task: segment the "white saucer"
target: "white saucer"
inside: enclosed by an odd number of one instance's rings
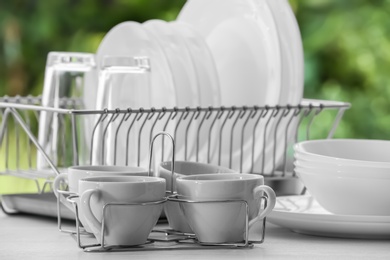
[[[305,234],[332,237],[376,239],[390,239],[390,216],[370,216],[348,215],[338,215],[330,213],[320,206],[316,200],[310,195],[300,195],[296,196],[288,196],[278,197],[274,210],[267,218],[269,222],[289,229],[295,232]]]

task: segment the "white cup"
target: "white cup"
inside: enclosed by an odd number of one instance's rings
[[[198,174],[228,173],[235,173],[235,171],[224,167],[210,164],[206,164],[202,163],[185,161],[175,161],[175,167],[173,177],[172,174],[172,162],[161,162],[158,171],[159,176],[166,180],[166,191],[172,191],[171,187],[173,182],[173,191],[176,191],[176,179],[179,177]],[[179,202],[173,202],[169,201],[164,205],[165,214],[168,220],[169,226],[174,230],[186,233],[193,233],[191,227],[189,226],[183,213],[179,206]]]
[[[80,214],[84,216],[87,224],[98,241],[102,243],[102,236],[104,236],[104,245],[112,245],[125,246],[140,245],[145,243],[151,231],[157,222],[163,209],[163,203],[165,192],[165,180],[157,177],[139,176],[114,176],[110,177],[92,177],[79,180],[80,204]],[[126,205],[126,203],[151,203],[146,205]],[[103,216],[104,218],[104,234],[102,234],[103,228]],[[114,205],[116,202],[123,205]]]
[[[207,174],[181,177],[176,179],[178,197],[185,200],[196,201],[196,203],[183,202],[181,205],[185,216],[190,226],[196,235],[199,241],[205,243],[217,243],[240,242],[244,241],[246,237],[246,204],[249,208],[248,221],[249,219],[249,229],[258,221],[262,220],[271,212],[275,205],[276,200],[276,196],[273,190],[264,184],[264,177],[260,175],[248,174]],[[264,192],[268,197],[265,209],[261,209],[261,198]],[[210,203],[210,201],[223,201],[226,200],[236,200],[236,202],[226,202]]]
[[[148,176],[148,170],[144,168],[138,167],[116,166],[108,166],[94,165],[92,166],[72,166],[68,168],[68,172],[60,173],[54,180],[53,185],[53,189],[56,196],[60,196],[61,202],[71,210],[74,210],[72,205],[64,198],[63,194],[57,193],[60,188],[62,183],[67,183],[69,192],[74,194],[78,194],[79,180],[85,178],[89,177],[110,176],[118,175],[129,176],[135,175],[138,176]]]
[[[123,176],[148,176],[148,170],[144,168],[138,167],[116,166],[101,166],[95,165],[93,166],[73,166],[68,168],[68,172],[63,172],[56,176],[53,183],[53,190],[56,196],[60,199],[61,203],[73,212],[74,212],[74,205],[66,199],[65,194],[59,192],[62,183],[67,183],[69,192],[74,194],[78,194],[79,188],[79,180],[85,178],[89,177],[110,176],[118,175]],[[83,216],[78,216],[81,222],[86,230],[86,231],[91,232],[90,228],[86,225]],[[78,204],[80,199],[73,199]]]

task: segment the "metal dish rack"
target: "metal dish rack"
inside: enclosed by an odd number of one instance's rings
[[[326,138],[332,137],[345,111],[350,108],[350,103],[316,100],[303,100],[299,105],[231,107],[157,108],[86,110],[80,109],[82,101],[73,99],[61,99],[62,108],[50,108],[40,106],[41,97],[0,97],[0,141],[1,163],[0,174],[30,179],[36,183],[38,193],[42,192],[50,186],[53,179],[62,169],[74,165],[105,164],[117,164],[147,167],[148,149],[153,136],[158,132],[168,132],[174,137],[177,149],[175,154],[176,160],[196,161],[221,165],[238,171],[264,175],[271,186],[297,179],[291,167],[291,147],[298,139],[299,134],[309,140],[312,125],[316,118],[328,111],[335,111],[334,119]],[[57,143],[53,145],[39,143],[37,138],[39,117],[42,110],[59,118],[59,122]],[[117,135],[126,131],[126,136],[134,136],[136,144],[127,138],[124,145],[126,149],[120,149]],[[161,161],[170,160],[170,153],[160,148],[158,157]],[[46,168],[37,169],[36,162],[39,155],[48,163]],[[112,153],[107,155],[108,145],[108,133],[111,127],[111,140],[114,144],[111,148]],[[290,191],[279,190],[274,186],[278,195],[295,194]],[[243,150],[243,142],[250,143],[250,149]],[[127,160],[121,162],[117,160],[118,154]],[[90,128],[85,128],[85,122],[89,122]],[[160,147],[164,147],[164,138]],[[258,158],[254,156],[256,150]],[[267,164],[268,170],[263,167]],[[126,159],[132,156],[132,160]]]
[[[149,147],[152,143],[153,136],[163,131],[171,135],[178,150],[173,151],[173,161],[177,159],[217,164],[243,172],[264,175],[266,184],[272,187],[278,195],[300,192],[302,186],[292,192],[290,188],[299,182],[293,171],[289,170],[289,148],[298,140],[299,130],[309,139],[312,125],[316,118],[325,111],[336,111],[335,117],[326,138],[332,137],[346,109],[350,108],[350,104],[336,101],[304,100],[298,105],[274,106],[221,107],[150,108],[103,110],[83,110],[81,100],[61,98],[61,108],[40,107],[41,97],[4,97],[0,99],[0,152],[5,154],[0,157],[2,168],[0,174],[29,179],[35,182],[38,193],[50,192],[53,179],[65,168],[72,165],[87,164],[123,164],[133,166],[145,166],[148,162],[142,158],[142,152],[149,158]],[[250,241],[248,237],[241,243],[233,243],[206,245],[199,242],[193,234],[180,234],[171,230],[154,230],[148,244],[127,248],[121,248],[90,243],[83,245],[81,239],[83,232],[80,226],[75,203],[76,231],[69,231],[76,237],[79,246],[87,251],[143,250],[214,248],[250,248],[257,243],[262,243],[264,239],[265,219],[261,233],[261,241]],[[58,129],[49,131],[49,140],[54,131],[58,131],[57,143],[40,143],[37,138],[39,116],[42,111],[58,118],[59,125]],[[172,154],[165,150],[164,138],[162,138],[159,153],[154,161],[150,161],[148,167],[155,169],[156,163],[167,160]],[[120,150],[118,143],[118,136],[122,137],[120,130],[136,139],[136,144],[126,139],[125,149]],[[45,161],[48,167],[36,168],[37,160],[40,155]],[[203,203],[197,202],[181,201],[173,196],[166,199],[180,203]],[[58,219],[61,230],[61,213],[59,200],[57,200]],[[244,142],[250,143],[249,154],[245,153]],[[152,237],[157,234],[163,234],[164,239]],[[120,162],[117,155],[122,155],[125,161]],[[250,164],[244,162],[244,158],[250,158]],[[260,150],[260,156],[254,156],[255,152]],[[71,200],[75,197],[70,193],[68,199]],[[217,203],[228,203],[232,201],[220,201]],[[110,145],[112,153],[107,152]],[[262,164],[256,164],[261,158]],[[247,235],[249,231],[247,225],[246,229]],[[132,155],[132,160],[127,160]]]

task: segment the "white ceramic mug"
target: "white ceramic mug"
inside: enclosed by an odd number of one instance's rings
[[[176,179],[177,191],[181,199],[200,202],[205,202],[210,201],[207,203],[181,203],[184,214],[190,226],[195,233],[199,241],[205,243],[217,243],[240,242],[244,241],[246,237],[246,202],[249,208],[249,229],[258,221],[262,220],[271,212],[275,205],[276,200],[276,196],[273,190],[264,184],[264,177],[260,175],[248,174],[207,174],[181,177]],[[268,197],[265,209],[261,209],[261,197],[265,193]],[[212,201],[222,201],[225,200],[234,200],[235,202],[228,202],[209,203]]]
[[[84,216],[87,224],[98,241],[102,244],[102,222],[104,216],[104,245],[112,245],[127,246],[144,244],[147,240],[148,236],[160,217],[163,207],[163,203],[155,203],[164,200],[165,193],[165,180],[157,177],[139,176],[114,176],[110,177],[92,177],[79,180],[80,204],[80,214]],[[152,203],[147,205],[112,205],[116,203]]]
[[[75,211],[73,204],[67,200],[65,194],[59,192],[62,183],[68,183],[68,192],[75,194],[79,194],[79,180],[85,178],[89,177],[110,176],[118,175],[123,176],[148,176],[148,170],[144,168],[139,167],[117,166],[106,166],[94,165],[92,166],[75,166],[69,167],[67,172],[62,173],[55,178],[53,184],[53,190],[56,196],[60,199],[61,203],[73,212]],[[85,220],[83,216],[79,214],[79,219],[81,223],[87,232],[92,232]],[[75,198],[74,200],[77,205],[79,205],[79,198]]]
[[[159,176],[166,180],[166,188],[167,192],[172,190],[171,188],[173,183],[173,191],[176,191],[176,179],[179,177],[198,174],[228,173],[235,173],[235,171],[224,167],[210,164],[206,164],[202,163],[185,161],[175,161],[175,167],[173,177],[172,174],[172,162],[161,162],[158,171]],[[186,233],[193,233],[191,227],[189,226],[183,213],[179,206],[179,202],[173,202],[169,201],[164,205],[165,214],[168,220],[169,226],[174,230]]]
[[[93,165],[91,166],[72,166],[68,168],[68,172],[61,173],[54,179],[53,186],[53,190],[56,196],[60,198],[61,202],[73,212],[74,210],[73,205],[68,201],[66,199],[64,195],[58,192],[60,189],[62,183],[67,183],[69,192],[74,194],[78,194],[79,180],[88,177],[111,176],[117,175],[126,176],[130,175],[143,176],[148,176],[148,170],[144,168],[139,167],[117,166],[111,166]]]

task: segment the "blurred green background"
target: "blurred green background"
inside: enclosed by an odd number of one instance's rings
[[[389,75],[390,65],[390,0],[377,0],[373,1],[361,0],[290,0],[300,26],[305,52],[305,98],[313,98],[346,101],[352,103],[352,108],[345,115],[336,134],[336,137],[389,139],[390,125],[390,79]],[[132,20],[141,22],[150,19],[174,20],[186,0],[117,0],[95,1],[91,0],[79,1],[58,0],[54,1],[39,1],[13,0],[15,1],[0,1],[0,96],[13,95],[41,94],[43,77],[47,53],[53,51],[94,52],[107,31],[115,25],[123,21]]]
[[[390,139],[390,0],[290,0],[301,30],[305,55],[305,98],[326,99],[350,102],[353,107],[346,112],[334,137],[378,139]],[[95,52],[101,40],[107,31],[120,22],[130,20],[142,22],[151,19],[174,20],[186,0],[112,0],[96,1],[92,0],[76,1],[63,0],[49,1],[27,0],[0,1],[0,96],[37,95],[41,94],[47,53],[54,51]],[[319,126],[330,126],[332,117],[326,117],[318,121]],[[312,138],[318,136],[314,131]]]

